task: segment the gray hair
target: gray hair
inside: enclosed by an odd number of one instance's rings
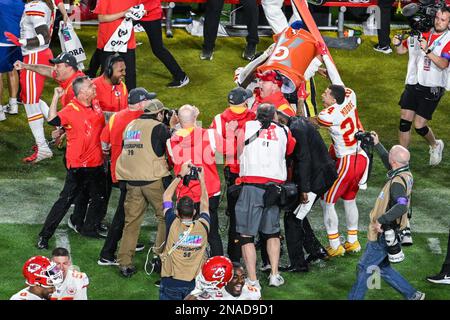
[[[200,113],[198,108],[197,107],[192,105],[187,104],[180,107],[180,108],[178,112],[178,117],[181,125],[188,124],[195,124],[195,122],[199,114]]]
[[[84,82],[90,78],[86,76],[79,76],[81,77],[77,77],[72,83],[73,91],[76,98],[77,96],[77,99],[80,92]]]

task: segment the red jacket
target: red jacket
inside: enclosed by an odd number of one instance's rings
[[[226,124],[234,120],[238,122],[238,126],[237,130],[242,130],[248,120],[249,121],[254,120],[256,116],[255,113],[247,109],[242,113],[236,113],[231,110],[231,108],[227,108],[223,113],[216,115],[211,124],[210,128],[215,129],[225,140],[226,136]],[[239,174],[239,166],[237,154],[237,138],[235,141],[233,148],[233,153],[228,156],[226,156],[225,165],[230,167],[230,172],[234,173]],[[225,154],[229,154],[229,152],[225,152]]]
[[[112,115],[107,125],[103,129],[101,136],[101,142],[107,144],[111,145],[110,153],[111,151],[111,174],[113,182],[117,182],[116,176],[115,174],[116,162],[122,151],[122,147],[123,133],[128,124],[133,120],[137,119],[143,112],[142,110],[138,110],[134,111],[127,108],[117,113]]]
[[[182,131],[186,132],[185,129],[180,130],[173,135],[167,142],[167,148],[169,157],[169,161],[173,164],[173,169],[176,176],[180,173],[182,164],[191,159],[193,165],[198,166],[203,168],[205,177],[205,181],[209,197],[215,196],[220,194],[220,180],[216,165],[215,155],[216,151],[223,153],[226,148],[229,153],[234,148],[230,147],[225,148],[223,138],[218,134],[216,130],[199,128],[194,128],[188,135],[184,136],[180,135]],[[187,187],[180,183],[177,189],[177,199],[187,195],[196,202],[200,202],[201,190],[199,180],[191,180],[189,186]],[[225,143],[233,145],[234,139]]]

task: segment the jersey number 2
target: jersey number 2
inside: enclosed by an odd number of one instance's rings
[[[340,128],[344,131],[343,135],[345,146],[349,146],[347,147],[353,146],[356,142],[356,140],[354,136],[355,125],[352,119],[353,118],[346,118],[341,124]],[[352,133],[354,135],[351,137]]]

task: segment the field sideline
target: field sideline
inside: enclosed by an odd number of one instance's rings
[[[41,226],[50,208],[61,190],[65,173],[62,163],[62,152],[57,150],[52,159],[33,166],[22,164],[21,159],[29,153],[33,140],[26,119],[25,111],[20,107],[19,115],[11,117],[0,123],[0,256],[4,263],[0,267],[0,275],[8,275],[0,284],[0,300],[7,299],[24,286],[21,268],[26,258],[38,254],[49,255],[50,251],[38,251],[34,246]],[[442,163],[437,167],[428,167],[428,146],[414,133],[411,148],[412,155],[411,166],[415,181],[413,200],[413,218],[412,223],[414,246],[405,249],[406,260],[395,267],[416,287],[427,294],[427,299],[450,299],[448,287],[428,284],[423,278],[438,271],[446,253],[447,236],[449,228],[450,164],[448,148],[450,129],[448,125],[450,97],[447,93],[440,103],[431,125],[438,138],[443,139],[446,146]],[[143,44],[137,47],[137,84],[158,93],[158,97],[167,107],[178,108],[187,102],[199,107],[204,127],[209,126],[214,115],[226,108],[226,94],[235,86],[232,80],[235,68],[246,64],[240,57],[245,44],[245,38],[218,38],[213,61],[200,61],[199,56],[202,39],[188,35],[184,30],[175,29],[173,39],[165,39],[166,45],[189,75],[191,83],[182,89],[166,89],[165,84],[171,81],[169,73],[151,53],[145,33],[137,33],[137,40]],[[397,143],[397,131],[399,119],[398,100],[403,89],[407,57],[393,54],[387,56],[371,50],[376,38],[364,36],[362,45],[354,51],[330,49],[345,84],[356,92],[360,118],[366,130],[376,130],[387,148]],[[157,279],[156,275],[147,276],[143,269],[146,253],[137,253],[136,260],[139,272],[130,279],[121,278],[116,268],[96,265],[102,241],[83,238],[69,230],[64,219],[59,232],[69,240],[73,262],[89,275],[91,283],[88,293],[90,299],[158,299],[158,290],[152,283]],[[355,278],[356,264],[360,255],[351,255],[313,266],[308,274],[283,274],[287,284],[277,289],[267,287],[266,275],[261,275],[264,299],[345,299]],[[360,238],[365,244],[368,215],[385,178],[385,171],[378,157],[374,154],[374,167],[368,190],[360,193],[357,201],[360,213]],[[96,36],[95,27],[84,27],[78,32],[89,58],[95,49]],[[370,290],[366,299],[401,299],[400,295],[382,281],[380,290]],[[149,209],[141,238],[147,245],[155,236],[153,213]],[[320,208],[316,207],[311,214],[312,223],[324,244],[326,240]],[[220,213],[222,236],[226,244],[227,218],[224,213],[224,198]],[[117,202],[118,192],[113,190],[107,218],[110,222]],[[48,80],[43,98],[50,103],[55,84]],[[271,44],[271,38],[262,38],[257,50],[263,50]],[[342,206],[337,206],[341,224],[340,231],[345,234]],[[328,83],[318,77],[318,93],[322,92]],[[53,48],[54,56],[60,52],[59,48]],[[55,236],[49,244],[55,246]],[[281,259],[287,263],[287,253]],[[327,132],[323,131],[323,135],[328,142]],[[52,130],[46,126],[47,134]]]

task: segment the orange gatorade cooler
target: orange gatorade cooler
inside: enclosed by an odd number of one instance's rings
[[[261,73],[268,70],[278,70],[281,74],[289,79],[297,89],[303,81],[304,83],[304,73],[307,68],[316,55],[316,49],[315,44],[317,42],[310,32],[303,29],[298,30],[288,27],[282,32],[276,35],[276,47],[271,55],[264,64],[258,67],[257,71]]]

